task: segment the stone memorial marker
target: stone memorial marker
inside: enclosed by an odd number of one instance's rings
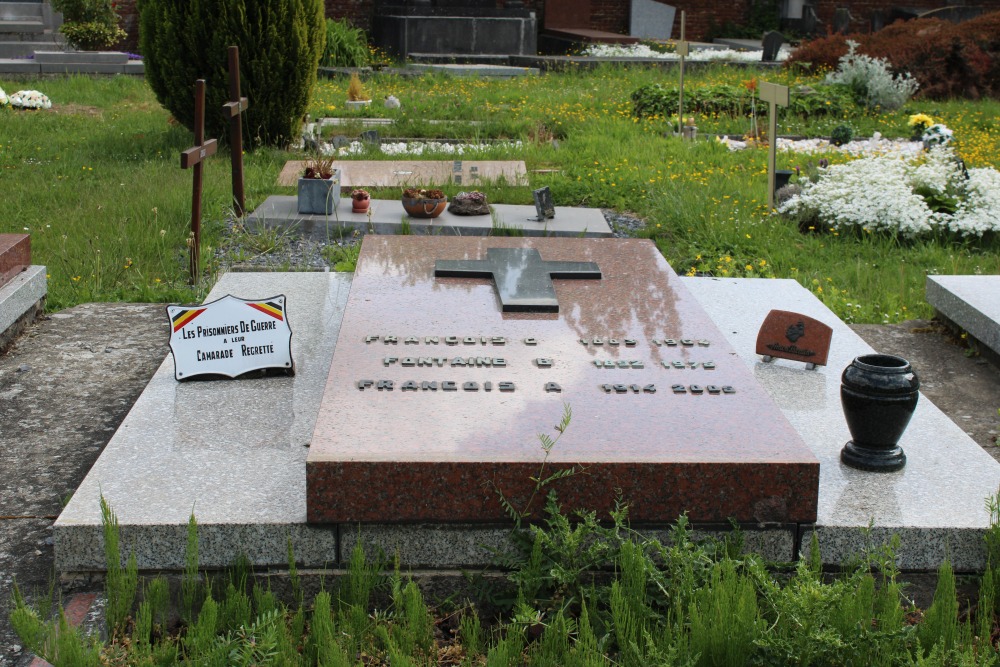
[[[582,465],[586,471],[553,484],[565,508],[588,508],[605,517],[620,493],[635,521],[672,521],[685,511],[692,521],[813,522],[817,511],[819,463],[649,240],[366,236],[362,248],[306,463],[308,522],[494,522],[508,519],[496,491],[520,508],[530,495],[544,455],[537,434],[551,432],[569,404],[572,421],[548,458],[546,473]],[[503,308],[505,290],[532,290],[529,281],[538,278],[552,288],[559,312],[512,312]],[[440,266],[475,265],[482,271],[463,277],[434,276]],[[564,277],[550,265],[601,272]]]
[[[777,31],[771,31],[764,34],[762,41],[763,51],[761,61],[768,62],[776,60],[777,55],[781,47],[784,42],[784,38],[783,34]]]
[[[555,207],[549,186],[542,187],[533,191],[533,197],[537,215],[536,221],[541,222],[555,217]]]
[[[368,145],[379,147],[381,141],[379,131],[373,129],[364,131],[359,135],[362,142]]]
[[[762,355],[765,362],[771,362],[775,357],[805,362],[807,370],[813,370],[818,366],[826,365],[832,338],[832,328],[824,323],[805,315],[783,310],[771,310],[762,324],[756,343],[756,353]]]
[[[216,153],[218,142],[214,139],[204,140],[205,82],[202,78],[195,83],[195,118],[194,137],[195,145],[181,153],[181,165],[182,169],[193,168],[193,183],[191,229],[191,243],[189,257],[189,267],[192,284],[197,282],[200,270],[200,242],[201,200],[203,184],[203,163],[206,158]]]
[[[5,284],[24,271],[30,266],[31,256],[30,236],[26,234],[0,234],[0,286]]]
[[[243,158],[242,131],[242,112],[248,108],[248,99],[240,95],[239,51],[237,46],[230,46],[228,50],[228,61],[230,101],[223,105],[224,112],[230,117],[230,145],[234,210],[237,217],[242,217],[246,214],[245,207]]]
[[[285,311],[286,300],[283,294],[261,300],[246,300],[228,295],[211,303],[198,305],[170,305],[166,308],[171,327],[169,345],[175,362],[175,380],[186,380],[199,375],[221,375],[233,378],[253,370],[275,368],[294,375],[294,366],[291,356],[291,331]]]
[[[768,136],[769,140],[768,163],[768,209],[774,209],[775,173],[776,158],[777,112],[777,106],[789,106],[789,87],[761,81],[759,88],[760,99],[769,103],[769,125]]]

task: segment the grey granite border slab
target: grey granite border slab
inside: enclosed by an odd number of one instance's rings
[[[226,273],[207,298],[208,302],[229,294],[251,300],[285,294],[296,370],[295,377],[261,377],[227,380],[176,382],[172,357],[167,357],[54,525],[56,565],[61,572],[104,568],[99,499],[103,493],[123,526],[123,545],[133,545],[144,569],[174,568],[185,551],[187,522],[193,511],[199,524],[200,560],[205,567],[225,567],[242,551],[257,565],[280,565],[287,562],[287,539],[291,535],[297,556],[319,566],[335,561],[338,547],[335,531],[306,525],[305,460],[353,275],[332,273]]]
[[[981,343],[995,353],[1000,354],[1000,276],[989,275],[939,276],[927,276],[926,285],[926,300],[942,315],[966,331]]]
[[[0,287],[0,333],[5,331],[47,294],[47,284],[46,267],[37,265],[31,265],[7,283]]]
[[[423,235],[447,235],[484,236],[509,230],[525,236],[612,237],[612,232],[600,209],[573,207],[556,207],[555,218],[542,222],[532,221],[536,216],[535,206],[494,204],[492,216],[457,216],[446,211],[436,218],[430,219],[408,218],[409,233]],[[278,229],[315,240],[326,240],[351,236],[356,231],[361,233],[398,234],[403,231],[403,220],[407,217],[400,200],[371,200],[371,215],[351,212],[350,198],[344,196],[332,216],[298,214],[296,196],[272,195],[247,216],[246,225],[248,229]]]
[[[979,543],[990,524],[985,499],[996,494],[1000,483],[1000,465],[927,399],[922,397],[900,444],[908,456],[905,469],[892,473],[867,473],[842,465],[839,452],[850,436],[839,401],[840,373],[856,357],[874,351],[810,292],[792,280],[684,278],[686,284],[821,462],[818,514],[816,528],[824,563],[839,566],[850,552],[864,550],[872,541],[865,531],[871,523],[874,537],[886,539],[893,534],[900,535],[899,567],[908,570],[927,570],[939,567],[946,543],[951,545],[953,564],[965,570],[981,570],[986,556]],[[755,352],[756,335],[770,309],[790,310],[812,317],[834,328],[828,365],[808,372],[801,363],[781,360],[765,364]],[[803,532],[803,544],[808,547],[808,536]]]

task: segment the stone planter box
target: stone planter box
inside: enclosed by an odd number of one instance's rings
[[[340,193],[341,172],[338,168],[330,179],[314,179],[298,178],[297,209],[299,214],[331,215],[339,205]]]

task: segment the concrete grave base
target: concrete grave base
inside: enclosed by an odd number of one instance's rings
[[[991,353],[994,359],[1000,358],[1000,296],[1000,276],[990,275],[971,275],[937,276],[927,276],[926,289],[926,299],[938,313],[954,325],[970,335]]]
[[[302,567],[337,567],[345,564],[355,541],[401,554],[404,568],[442,569],[488,564],[488,546],[504,546],[507,527],[496,525],[424,525],[362,524],[306,525],[305,460],[351,280],[348,274],[241,274],[224,275],[207,300],[229,293],[252,299],[286,293],[297,376],[214,382],[176,383],[170,357],[164,362],[54,526],[57,569],[63,574],[104,569],[99,500],[103,492],[122,523],[122,544],[135,550],[140,568],[176,570],[182,567],[188,517],[193,511],[199,522],[201,563],[206,567],[224,567],[243,552],[258,566],[283,567],[289,538]],[[899,535],[898,565],[908,571],[935,569],[946,555],[960,572],[985,566],[983,536],[990,523],[983,501],[1000,485],[1000,466],[928,400],[922,399],[901,443],[909,464],[897,473],[873,474],[846,468],[839,461],[839,451],[849,436],[839,403],[840,372],[854,357],[873,351],[809,292],[791,280],[685,278],[684,282],[821,463],[817,524],[744,526],[747,547],[775,560],[793,560],[816,530],[825,564],[839,565],[850,555]],[[782,360],[764,364],[753,352],[758,328],[772,307],[799,312],[826,323],[834,329],[829,365],[809,372],[800,363]],[[664,530],[666,526],[634,526],[644,530]],[[695,526],[710,533],[722,526]]]
[[[494,215],[458,216],[446,211],[434,219],[408,218],[400,200],[371,200],[370,213],[352,213],[351,198],[343,197],[332,216],[298,214],[295,196],[272,195],[247,216],[246,226],[250,230],[277,229],[315,240],[326,240],[352,236],[354,232],[384,234],[399,234],[405,232],[404,219],[410,233],[421,235],[442,235],[479,236],[498,235],[611,237],[612,232],[599,208],[557,207],[555,218],[539,222],[535,219],[537,215],[535,206],[500,204],[490,205]]]

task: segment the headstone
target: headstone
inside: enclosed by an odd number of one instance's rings
[[[360,138],[362,142],[368,145],[373,145],[377,147],[380,145],[380,135],[378,130],[373,129],[364,131],[361,133]]]
[[[542,221],[555,218],[555,205],[549,187],[547,186],[532,191],[537,214],[537,221]]]
[[[205,159],[217,152],[217,141],[214,139],[204,140],[205,87],[205,80],[199,79],[195,85],[195,95],[194,146],[181,153],[181,165],[182,169],[193,168],[193,184],[189,268],[191,282],[196,283],[199,277],[200,267],[200,242],[201,200],[203,184],[203,164]]]
[[[632,0],[630,16],[630,35],[644,39],[665,40],[671,39],[676,10],[673,6],[650,0]]]
[[[770,31],[763,36],[762,43],[763,50],[762,55],[762,61],[768,62],[776,60],[780,48],[784,42],[784,38],[783,34],[777,31]]]
[[[812,522],[816,517],[819,465],[798,435],[649,240],[365,236],[307,460],[307,521],[312,522],[494,522],[508,519],[497,492],[520,509],[531,494],[543,459],[547,474],[582,465],[586,472],[557,481],[552,487],[567,510],[585,507],[604,516],[619,496],[629,504],[632,521],[672,521],[685,512],[692,521]],[[534,277],[552,285],[559,312],[504,312],[498,292]],[[489,262],[489,277],[435,277],[435,265],[451,262]],[[596,264],[601,276],[567,278],[528,268],[539,263]],[[573,412],[569,427],[546,458],[537,436],[559,421],[567,404]]]
[[[228,52],[229,87],[230,101],[223,106],[224,110],[230,117],[230,149],[231,157],[233,198],[236,217],[243,217],[245,213],[245,207],[242,136],[242,112],[248,108],[248,98],[240,96],[240,85],[239,54],[237,46],[230,46]]]
[[[847,34],[850,30],[850,26],[851,16],[848,8],[840,7],[835,9],[833,20],[833,32],[836,34]]]

